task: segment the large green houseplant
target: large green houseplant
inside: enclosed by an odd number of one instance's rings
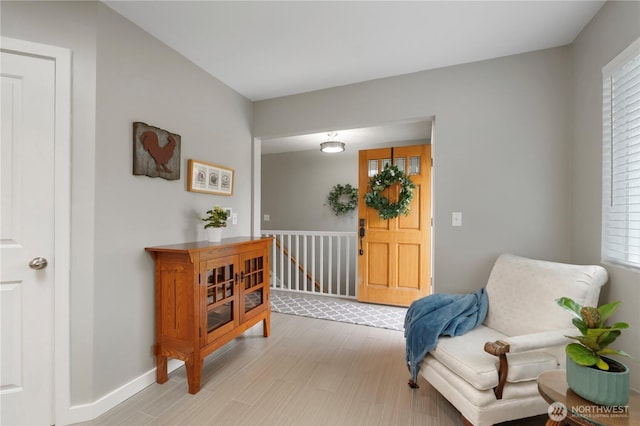
[[[221,241],[221,228],[226,227],[227,221],[228,216],[226,210],[225,210],[219,206],[215,206],[214,208],[206,212],[207,216],[201,219],[205,223],[204,227],[208,234],[208,241],[213,242],[217,242]]]
[[[603,405],[623,405],[628,402],[629,394],[629,369],[623,364],[606,356],[610,355],[617,355],[629,357],[630,355],[623,351],[608,347],[622,334],[622,330],[630,326],[625,322],[617,322],[610,326],[606,326],[606,320],[610,318],[618,308],[620,301],[609,303],[599,307],[581,306],[570,298],[563,297],[556,300],[559,306],[571,313],[574,317],[572,323],[580,331],[580,335],[567,337],[576,341],[566,346],[567,362],[567,380],[570,388],[579,395],[588,400]]]

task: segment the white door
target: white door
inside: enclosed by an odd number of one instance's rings
[[[1,329],[0,348],[0,425],[26,424],[49,425],[54,423],[53,375],[54,287],[54,164],[55,106],[55,64],[53,60],[2,51],[0,59],[1,86],[0,93],[1,136],[0,167],[0,325]],[[43,262],[30,263],[37,258],[47,259],[48,263],[44,268]]]

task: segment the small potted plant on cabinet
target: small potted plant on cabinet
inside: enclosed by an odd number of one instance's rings
[[[214,208],[206,212],[207,216],[201,219],[201,220],[205,222],[204,228],[207,230],[209,242],[221,242],[222,228],[227,226],[227,213],[224,209],[219,206],[215,206]]]
[[[578,342],[568,344],[566,348],[567,360],[567,381],[570,388],[577,394],[585,399],[600,405],[613,406],[621,406],[626,405],[629,399],[629,368],[622,363],[605,356],[608,355],[618,355],[630,357],[630,355],[620,350],[611,349],[607,347],[614,342],[629,325],[624,322],[618,322],[610,326],[606,326],[605,322],[616,310],[621,301],[609,303],[598,307],[583,307],[568,297],[563,297],[556,300],[557,304],[574,315],[573,323],[582,334],[578,336],[565,336]]]

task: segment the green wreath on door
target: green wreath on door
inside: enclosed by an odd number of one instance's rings
[[[410,210],[410,204],[414,196],[413,190],[417,187],[408,176],[396,166],[387,164],[381,172],[375,175],[370,179],[369,184],[371,191],[367,192],[364,197],[367,206],[378,211],[379,215],[382,219],[392,219],[397,217],[401,214],[408,215]],[[398,202],[392,204],[387,197],[381,195],[382,191],[396,184],[400,184],[400,188]]]

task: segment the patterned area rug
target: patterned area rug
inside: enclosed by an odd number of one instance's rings
[[[340,302],[315,298],[305,298],[298,295],[294,297],[272,291],[271,298],[272,311],[280,313],[348,323],[363,325],[400,331],[404,331],[404,320],[407,308],[376,305],[345,301]]]

